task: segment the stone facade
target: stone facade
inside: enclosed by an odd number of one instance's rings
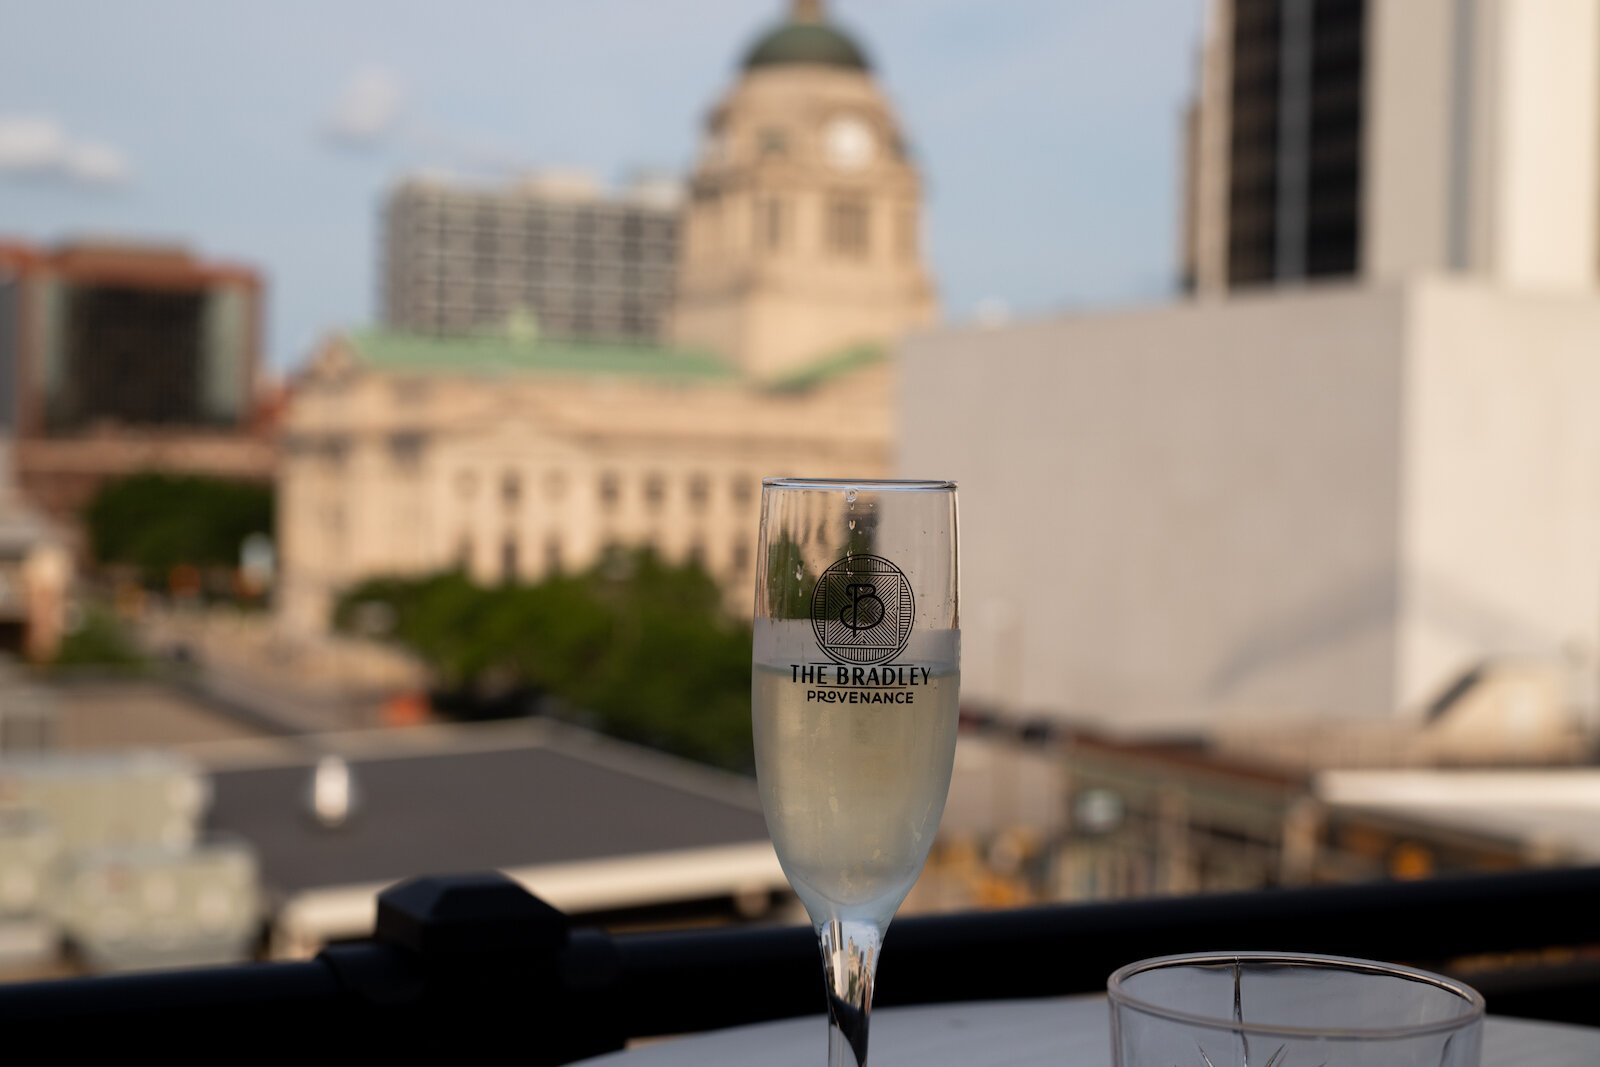
[[[345,335],[327,344],[295,386],[279,472],[283,618],[296,630],[321,630],[337,592],[374,574],[421,574],[459,565],[481,582],[527,581],[593,564],[608,546],[651,545],[673,561],[697,560],[724,586],[731,611],[751,611],[761,477],[783,475],[873,478],[888,474],[893,443],[891,342],[935,316],[934,292],[921,261],[919,183],[900,128],[858,45],[826,20],[814,0],[756,42],[733,89],[714,110],[684,219],[672,332],[679,347],[559,339],[508,329],[503,337],[428,338],[412,334]]]
[[[922,257],[920,182],[904,131],[854,43],[824,21],[813,5],[800,5],[791,21],[756,44],[737,83],[710,111],[686,211],[673,330],[675,343],[721,354],[754,378],[770,378],[859,343],[886,343],[937,318],[937,300]]]
[[[621,350],[546,342],[410,342],[433,355],[396,361],[383,343],[350,336],[328,344],[301,379],[286,427],[279,477],[284,617],[298,630],[320,629],[336,592],[370,575],[427,573],[460,564],[482,583],[527,580],[592,565],[608,545],[652,545],[674,562],[697,559],[725,586],[731,610],[750,612],[761,477],[786,474],[882,477],[890,464],[890,366],[882,359],[780,388],[754,383],[715,363],[660,350]]]

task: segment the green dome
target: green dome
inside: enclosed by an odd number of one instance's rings
[[[746,70],[779,65],[819,65],[864,71],[870,71],[870,64],[865,53],[849,36],[826,22],[791,20],[767,33],[756,43],[746,57],[743,65]]]

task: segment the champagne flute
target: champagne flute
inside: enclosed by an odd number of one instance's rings
[[[752,701],[757,776],[767,825],[784,871],[816,927],[823,956],[829,1015],[829,1067],[860,1067],[866,1063],[869,1014],[879,948],[891,918],[921,873],[940,821],[952,772],[959,703],[959,636],[956,486],[945,481],[854,481],[777,478],[764,480],[754,623]]]

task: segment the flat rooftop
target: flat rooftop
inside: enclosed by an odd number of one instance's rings
[[[348,761],[354,797],[352,813],[344,824],[326,828],[313,817],[309,803],[317,752],[288,755],[272,747],[267,765],[213,769],[213,802],[205,823],[208,833],[240,837],[256,848],[267,888],[286,895],[314,889],[388,882],[418,875],[492,869],[508,870],[764,843],[769,840],[753,782],[567,727],[537,722],[376,731],[318,739],[321,748]]]
[[[1330,806],[1395,815],[1447,828],[1499,837],[1537,856],[1568,863],[1600,863],[1600,768],[1558,768],[1519,770],[1396,770],[1326,771],[1315,776],[1315,793]]]

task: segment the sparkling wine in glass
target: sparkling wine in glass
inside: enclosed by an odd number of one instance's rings
[[[752,701],[757,773],[767,824],[784,871],[818,930],[827,987],[830,1067],[859,1067],[866,1064],[868,1021],[879,948],[891,918],[917,880],[936,834],[950,782],[958,723],[959,641],[956,489],[944,481],[846,481],[779,478],[764,480],[755,612]]]

